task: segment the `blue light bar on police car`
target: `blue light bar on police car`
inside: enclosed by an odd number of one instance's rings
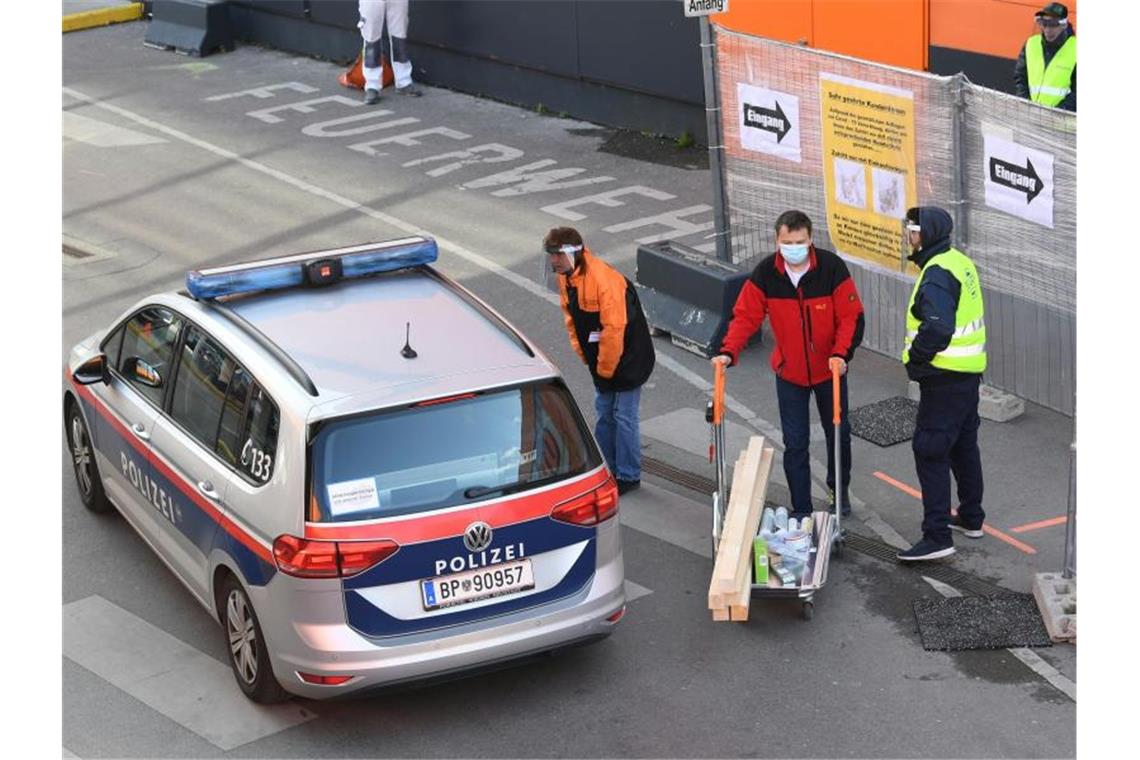
[[[307,253],[187,272],[186,289],[194,299],[204,300],[239,294],[296,287],[308,284],[326,284],[342,279],[359,277],[432,263],[438,259],[438,246],[432,238],[410,237],[389,241]]]

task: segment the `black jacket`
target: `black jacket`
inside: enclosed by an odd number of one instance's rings
[[[1014,80],[1015,94],[1026,99],[1030,99],[1025,45],[1023,44],[1017,61],[1015,65]],[[1075,33],[1070,25],[1063,32],[1052,45],[1042,36],[1044,62],[1047,66],[1061,46]],[[1077,71],[1075,65],[1072,72],[1070,87],[1070,92],[1057,107],[1072,112],[1076,112],[1077,84]]]
[[[935,367],[929,363],[935,355],[949,346],[954,331],[961,287],[956,277],[948,270],[937,265],[937,257],[951,248],[950,236],[953,224],[948,212],[936,207],[919,207],[919,224],[921,228],[921,248],[908,258],[921,268],[933,260],[934,264],[922,274],[911,312],[920,322],[918,333],[911,345],[906,369],[909,378],[923,385],[942,384],[977,379],[976,373],[963,373]]]

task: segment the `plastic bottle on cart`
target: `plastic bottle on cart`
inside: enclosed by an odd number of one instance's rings
[[[762,514],[760,529],[760,534],[770,534],[774,533],[775,527],[775,511],[770,507],[765,507]]]
[[[780,505],[775,511],[775,525],[778,530],[788,530],[788,512],[786,508]]]

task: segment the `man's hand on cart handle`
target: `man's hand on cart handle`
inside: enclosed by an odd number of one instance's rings
[[[829,358],[829,368],[833,373],[838,367],[838,372],[841,376],[846,374],[848,365],[842,357],[834,356]]]
[[[715,356],[710,359],[710,363],[714,365],[719,363],[724,365],[727,367],[732,361],[730,356],[726,354],[720,354]]]

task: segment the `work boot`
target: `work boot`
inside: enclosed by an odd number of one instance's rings
[[[956,514],[951,517],[949,526],[951,530],[961,533],[967,537],[974,539],[980,539],[985,535],[981,525],[974,527],[969,527],[963,523],[960,516]]]
[[[423,95],[423,90],[414,84],[410,84],[404,87],[398,87],[396,91],[399,94],[412,97],[419,97]]]
[[[363,98],[364,105],[374,105],[380,102],[380,92],[376,89],[369,88],[365,90]]]
[[[619,494],[624,494],[630,491],[635,490],[640,487],[640,479],[632,480],[626,480],[618,479],[617,483]]]
[[[947,557],[956,553],[952,542],[940,543],[925,537],[909,549],[897,553],[897,559],[902,562],[925,561]]]

